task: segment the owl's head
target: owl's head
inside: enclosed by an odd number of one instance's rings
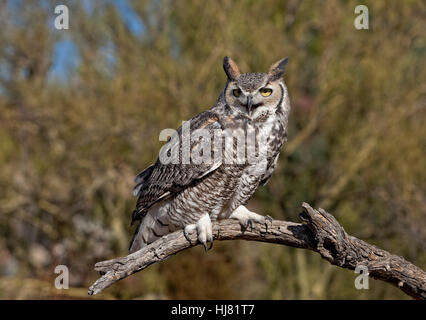
[[[280,106],[284,98],[287,94],[285,85],[282,79],[288,60],[288,58],[281,59],[270,67],[268,73],[247,73],[241,74],[235,62],[230,57],[225,57],[223,61],[223,68],[228,78],[228,82],[224,92],[225,102],[230,106],[236,109],[240,112],[255,120],[256,119],[270,113]]]

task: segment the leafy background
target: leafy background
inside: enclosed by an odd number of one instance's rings
[[[281,154],[279,165],[268,185],[258,190],[250,203],[250,208],[278,219],[297,221],[303,200],[332,212],[349,233],[404,257],[424,269],[426,265],[426,149],[425,96],[426,90],[424,1],[366,1],[370,14],[370,30],[355,30],[354,25],[356,1],[196,1],[147,0],[141,1],[3,1],[0,8],[0,299],[48,299],[87,298],[87,288],[98,276],[92,269],[95,262],[126,254],[132,231],[128,224],[135,200],[131,195],[134,175],[155,160],[161,145],[157,137],[163,128],[175,128],[195,114],[210,107],[216,100],[226,80],[221,64],[223,56],[230,55],[243,71],[264,71],[277,60],[288,55],[290,61],[285,77],[292,103],[288,142]],[[408,299],[397,288],[371,279],[369,291],[354,288],[355,272],[332,266],[312,252],[268,244],[234,241],[219,243],[206,255],[200,246],[181,253],[111,287],[96,298],[202,299]],[[70,30],[56,30],[53,26],[56,4],[66,4],[70,11]],[[56,290],[54,268],[61,263],[70,268],[70,290]]]

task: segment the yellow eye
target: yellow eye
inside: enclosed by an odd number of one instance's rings
[[[239,89],[235,89],[232,91],[234,96],[237,97],[239,97],[241,94],[241,90]]]
[[[263,97],[267,97],[271,95],[272,93],[272,89],[266,88],[262,88],[261,90],[260,88],[260,92]]]

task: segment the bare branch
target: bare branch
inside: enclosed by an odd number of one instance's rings
[[[353,270],[358,266],[364,266],[368,268],[369,276],[395,285],[413,298],[426,300],[426,272],[402,258],[385,251],[347,234],[334,217],[322,209],[316,210],[304,202],[303,206],[304,212],[300,215],[305,224],[274,220],[268,224],[253,223],[251,227],[244,230],[236,220],[224,220],[213,222],[213,228],[214,240],[235,240],[239,239],[274,243],[299,248],[307,249],[317,252],[325,259],[334,265]],[[195,234],[190,235],[191,244],[184,236],[182,231],[177,231],[171,234],[167,235],[138,251],[125,257],[96,263],[95,269],[103,275],[89,288],[88,294],[93,295],[97,294],[114,283],[144,269],[150,265],[165,260],[170,256],[188,248],[198,245]]]

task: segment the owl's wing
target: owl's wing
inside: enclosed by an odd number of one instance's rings
[[[272,155],[268,160],[267,169],[259,184],[261,186],[263,186],[267,184],[271,177],[274,171],[278,161],[280,153],[280,151],[284,143],[287,139],[287,136],[285,132],[285,138],[279,143],[275,145],[271,151]]]
[[[165,199],[178,192],[217,169],[222,163],[222,157],[216,157],[213,155],[221,150],[216,150],[217,146],[213,142],[214,130],[222,130],[222,125],[216,114],[210,111],[206,111],[196,116],[190,120],[190,132],[192,133],[198,129],[204,129],[210,134],[211,140],[210,144],[211,148],[211,161],[203,162],[199,164],[194,164],[192,160],[200,150],[202,142],[198,139],[190,139],[190,148],[188,148],[189,156],[190,160],[189,164],[182,163],[181,158],[178,164],[170,163],[165,165],[160,160],[161,154],[155,163],[136,176],[135,181],[136,185],[133,191],[134,195],[138,196],[136,208],[132,214],[132,223],[136,220],[141,220],[150,207],[159,201]],[[171,139],[167,144],[167,150],[171,150],[175,147],[182,151],[180,147],[182,142],[182,126],[177,131],[177,139]]]
[[[259,185],[262,186],[266,185],[270,179],[276,166],[279,156],[279,154],[277,154],[272,162],[270,161],[269,161],[267,169],[260,182]]]

